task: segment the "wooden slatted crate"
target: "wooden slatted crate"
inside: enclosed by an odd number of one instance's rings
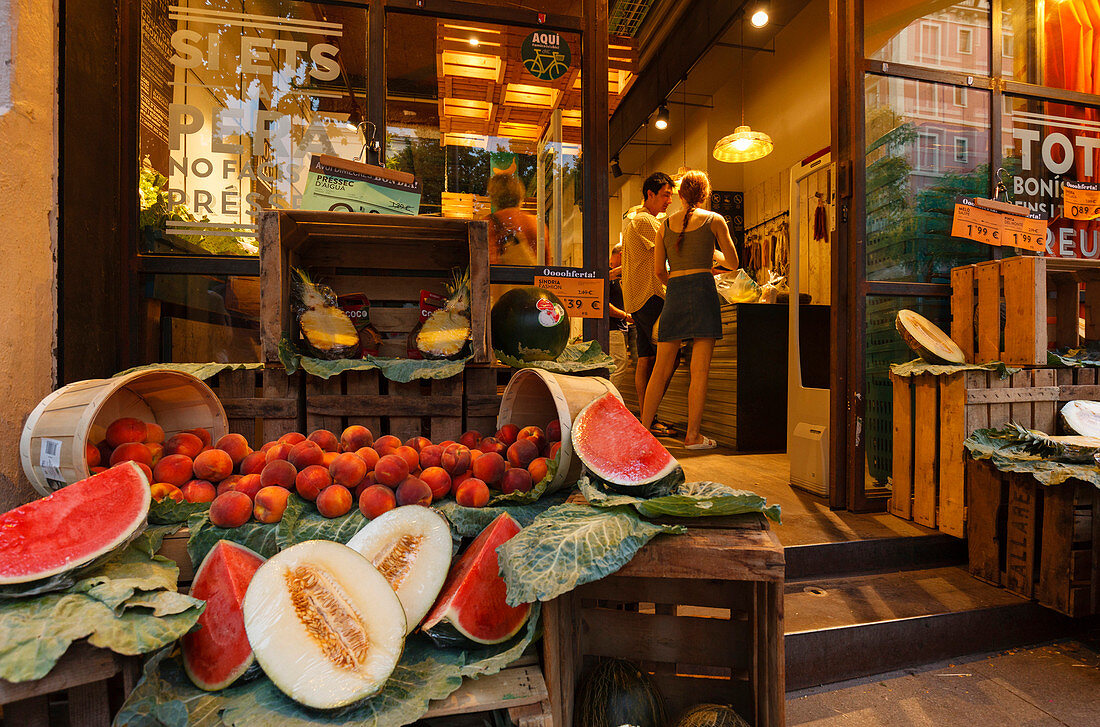
[[[1079,331],[1080,289],[1084,286],[1084,340],[1100,340],[1100,260],[1021,256],[954,268],[951,277],[952,339],[960,346],[968,361],[1002,361],[1011,365],[1046,366],[1048,342],[1058,348],[1079,346],[1083,342]],[[1053,327],[1048,327],[1049,314],[1054,314]]]
[[[1004,380],[990,371],[969,371],[948,375],[893,376],[893,438],[892,491],[887,510],[897,516],[957,537],[966,536],[966,454],[963,442],[975,429],[1000,428],[1011,422],[1053,434],[1058,429],[1058,412],[1062,405],[1074,399],[1100,399],[1097,369],[1025,369]]]
[[[242,434],[252,446],[257,447],[268,441],[274,440],[286,433],[301,430],[304,425],[302,406],[302,374],[288,375],[281,366],[269,365],[262,369],[230,370],[222,371],[206,381],[222,403],[228,420],[229,432]]]
[[[635,661],[651,674],[672,715],[699,701],[730,704],[755,727],[777,727],[784,724],[783,588],[784,551],[762,516],[746,516],[725,527],[697,527],[693,524],[685,535],[659,536],[636,554],[633,560],[612,576],[584,585],[545,604],[544,665],[555,725],[572,725],[578,678],[597,657],[616,657]]]
[[[1072,617],[1081,617],[1100,613],[1100,490],[1090,483],[1069,481],[1060,485],[1044,486],[1027,473],[1002,473],[986,462],[970,461],[967,465],[970,489],[968,500],[970,516],[967,528],[970,571],[974,576]]]
[[[296,267],[308,270],[314,279],[331,287],[338,295],[363,293],[371,300],[371,320],[386,338],[381,355],[404,357],[406,336],[418,320],[420,290],[444,294],[455,269],[470,269],[472,344],[474,362],[488,363],[491,353],[487,323],[489,299],[487,226],[485,222],[431,217],[286,210],[264,210],[259,220],[261,300],[260,327],[262,354],[267,363],[278,363],[278,346],[284,331],[297,341],[300,335],[290,306],[291,270]]]

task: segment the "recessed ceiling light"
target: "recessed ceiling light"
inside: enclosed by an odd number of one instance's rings
[[[479,47],[479,39],[475,36],[471,36],[468,41],[469,45],[473,47]],[[765,13],[765,23],[767,17]]]

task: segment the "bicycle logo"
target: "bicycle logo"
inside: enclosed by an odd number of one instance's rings
[[[523,42],[521,46],[521,59],[526,70],[538,79],[546,81],[556,80],[568,72],[571,61],[571,54],[568,42],[557,33],[547,32],[536,32],[529,35]]]

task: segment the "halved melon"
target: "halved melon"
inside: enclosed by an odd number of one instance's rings
[[[417,505],[406,505],[389,511],[372,520],[350,539],[347,545],[368,559],[381,573],[394,589],[405,611],[408,634],[413,631],[434,603],[446,579],[452,556],[452,540],[449,522],[441,515],[432,509]]]
[[[945,332],[925,317],[911,310],[903,309],[898,311],[895,324],[897,330],[908,346],[927,362],[941,364],[966,364],[964,352]]]
[[[26,583],[67,572],[88,564],[124,545],[145,528],[151,499],[149,482],[140,468],[132,462],[125,462],[103,472],[65,487],[44,498],[27,503],[0,516],[0,584]]]
[[[614,394],[608,393],[590,402],[575,419],[571,431],[571,440],[575,452],[590,473],[613,490],[642,497],[648,497],[667,494],[684,481],[682,468],[663,445],[654,437]]]
[[[208,553],[195,574],[189,595],[207,602],[198,622],[199,629],[191,631],[181,638],[184,669],[191,680],[200,690],[215,691],[227,687],[244,674],[255,661],[245,630],[242,603],[253,576],[266,559],[245,546],[222,539]]]
[[[369,561],[354,550],[336,542],[315,540],[297,544],[275,555],[259,568],[248,588],[243,605],[245,630],[257,661],[274,684],[289,697],[306,706],[322,709],[336,708],[379,693],[393,671],[403,650],[406,627],[403,607],[387,581]]]
[[[1059,412],[1066,433],[1094,437],[1100,436],[1100,402],[1088,400],[1076,400],[1066,403]]]
[[[499,571],[497,548],[520,531],[521,527],[506,511],[500,515],[479,534],[451,569],[438,600],[422,624],[423,629],[438,645],[451,646],[457,642],[456,635],[477,643],[494,644],[504,642],[520,631],[530,615],[530,604],[513,607],[506,603],[506,585]]]

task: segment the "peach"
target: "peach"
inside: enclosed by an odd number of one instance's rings
[[[439,466],[441,460],[443,449],[440,445],[431,444],[421,449],[419,453],[419,465],[422,470],[431,467]]]
[[[452,481],[450,474],[440,467],[433,467],[425,470],[420,473],[419,478],[427,484],[431,490],[433,501],[437,501],[443,498],[451,491]]]
[[[306,440],[314,442],[323,450],[327,452],[339,452],[339,441],[333,433],[324,429],[319,429],[310,433]]]
[[[475,478],[470,478],[459,485],[455,492],[455,497],[456,501],[460,506],[478,508],[484,507],[488,502],[490,498],[490,493],[487,484],[479,479]]]
[[[470,468],[470,457],[468,448],[460,444],[452,444],[444,449],[441,459],[440,466],[451,475],[459,474]]]
[[[546,477],[549,471],[550,460],[545,457],[535,458],[529,465],[527,469],[531,477],[533,483],[539,483]]]
[[[179,502],[183,502],[184,495],[181,489],[172,484],[168,483],[159,482],[151,485],[151,495],[154,500],[159,502],[167,498]]]
[[[502,456],[494,451],[489,453],[483,453],[481,457],[472,464],[472,468],[473,476],[489,485],[497,485],[502,479],[507,468],[507,464]]]
[[[362,481],[358,484],[353,492],[353,496],[357,502],[362,492],[369,487],[377,485],[377,481],[374,477],[373,471],[367,474]]]
[[[501,482],[501,489],[505,494],[509,494],[513,492],[527,492],[531,490],[534,484],[530,473],[525,469],[517,467],[507,469]]]
[[[456,441],[452,440],[445,440],[441,442],[440,441],[439,445],[442,449],[446,449],[446,447],[450,446],[457,443]]]
[[[94,466],[90,468],[91,474],[96,474],[107,471],[107,467],[98,466]]]
[[[239,464],[239,471],[241,475],[255,474],[259,474],[262,470],[266,463],[266,453],[262,450],[255,451],[247,455]]]
[[[321,465],[324,459],[324,452],[319,445],[312,441],[307,440],[292,446],[286,459],[300,471],[312,465]]]
[[[145,443],[144,446],[149,450],[151,459],[151,465],[155,465],[163,456],[164,453],[162,444],[156,443]]]
[[[146,424],[141,420],[130,417],[124,417],[114,421],[107,427],[105,437],[108,444],[113,448],[128,443],[144,443],[148,432]]]
[[[373,519],[396,507],[396,498],[393,490],[382,485],[372,485],[362,491],[358,498],[358,506],[362,514],[369,519]]]
[[[211,503],[209,518],[212,524],[219,527],[227,528],[238,527],[245,524],[250,519],[253,509],[252,499],[247,495],[238,491],[230,491],[217,496]]]
[[[316,504],[319,513],[325,517],[330,518],[341,517],[349,512],[353,503],[353,499],[349,489],[339,484],[334,484],[321,492],[317,497]]]
[[[531,462],[539,456],[539,450],[535,442],[529,439],[525,439],[514,442],[508,449],[507,454],[507,460],[512,467],[521,468],[525,469]]]
[[[420,470],[419,453],[415,448],[405,445],[395,449],[394,454],[401,457],[405,460],[409,467],[410,472],[414,472]]]
[[[530,440],[534,442],[539,452],[543,451],[547,443],[547,439],[541,428],[534,426],[530,426],[522,428],[517,435],[517,441],[524,440]]]
[[[507,449],[507,445],[495,437],[487,437],[482,439],[479,445],[479,450],[485,453],[493,452],[499,454],[503,457],[506,453]]]
[[[283,487],[289,490],[294,487],[297,474],[296,468],[286,460],[275,460],[268,463],[264,468],[260,474],[261,487],[274,486],[278,486]]]
[[[258,522],[270,524],[280,522],[285,511],[290,493],[287,489],[277,486],[269,486],[259,490],[254,499],[253,515]]]
[[[432,500],[432,491],[428,484],[418,478],[412,477],[408,477],[397,487],[396,494],[396,500],[399,506],[410,505],[415,504],[427,506],[431,504]]]
[[[452,492],[456,492],[459,485],[469,479],[475,479],[472,470],[467,470],[467,471],[452,478],[452,486],[451,488]]]
[[[292,445],[287,443],[277,443],[269,449],[265,455],[265,460],[267,464],[277,460],[288,460],[290,452],[296,445]]]
[[[373,471],[381,456],[372,447],[363,447],[355,450],[355,454],[359,456],[366,463],[368,472]]]
[[[324,452],[321,464],[326,467],[330,467],[339,455],[341,453],[333,452]]]
[[[214,482],[219,482],[233,473],[234,464],[230,455],[221,449],[212,449],[201,452],[195,459],[193,465],[195,478]]]
[[[146,422],[147,433],[144,441],[147,443],[152,443],[163,444],[165,437],[164,429],[158,424],[150,422]]]
[[[136,463],[138,467],[142,470],[146,477],[147,481],[151,483],[154,481],[153,472],[151,468],[143,463]],[[105,467],[100,469],[106,469]]]
[[[342,433],[340,439],[340,449],[344,452],[355,451],[365,447],[371,447],[375,441],[372,433],[367,427],[360,425],[350,425]]]
[[[275,441],[271,441],[266,443],[262,445],[259,451],[266,454],[266,452],[280,442]]]
[[[243,435],[236,433],[230,433],[220,438],[214,446],[217,449],[226,452],[230,457],[235,468],[252,451],[246,439]]]
[[[321,491],[332,485],[333,481],[328,469],[320,465],[310,465],[297,474],[295,481],[295,487],[298,494],[305,499],[314,501]]]
[[[478,447],[482,438],[479,432],[471,430],[464,433],[459,438],[458,443],[463,445],[470,449],[474,449]]]
[[[407,440],[404,445],[413,449],[418,453],[426,446],[428,446],[432,444],[431,440],[422,436],[414,436]]]
[[[216,485],[216,494],[218,494],[235,489],[235,485],[245,476],[239,475],[232,475],[224,479]]]
[[[473,463],[484,454],[484,453],[477,449],[469,449],[471,468],[472,468]]]
[[[509,446],[515,442],[520,428],[514,424],[506,424],[499,429],[496,433],[495,438],[499,440],[505,444],[505,446]]]
[[[86,463],[89,468],[98,466],[101,461],[101,457],[99,449],[89,443],[86,443],[85,450]]]
[[[547,457],[553,460],[557,460],[561,447],[562,443],[559,441],[551,444],[548,450]]]
[[[306,440],[306,436],[298,432],[290,432],[279,437],[276,443],[284,443],[289,444],[292,446]]]
[[[122,444],[113,450],[109,463],[112,466],[127,461],[133,461],[143,463],[152,467],[152,456],[150,450],[142,443],[135,443],[131,442]]]
[[[335,484],[353,489],[367,474],[366,462],[353,452],[339,454],[329,467],[329,471]]]
[[[181,489],[183,495],[185,500],[192,503],[203,503],[212,502],[215,498],[217,493],[214,486],[211,482],[200,479],[193,479],[186,483]]]
[[[551,443],[561,441],[561,425],[559,420],[556,419],[548,423],[544,431],[547,441]]]
[[[380,457],[388,454],[392,454],[398,447],[402,446],[401,440],[395,436],[391,435],[385,435],[374,441],[373,448],[379,453]]]
[[[187,432],[182,432],[169,438],[164,446],[164,451],[165,455],[173,455],[180,454],[192,459],[200,453],[204,447],[201,439],[195,435]]]
[[[261,479],[261,475],[256,474],[242,476],[231,488],[234,491],[240,492],[246,495],[252,500],[256,495],[264,486]]]
[[[186,431],[200,438],[203,447],[210,447],[212,443],[211,433],[205,428],[201,427],[197,427]]]
[[[409,467],[405,459],[395,454],[389,454],[381,457],[375,467],[374,474],[378,483],[394,489],[405,479],[409,476]]]
[[[193,478],[193,462],[191,458],[182,454],[172,454],[162,458],[153,469],[153,478],[158,482],[166,482],[179,487]]]

